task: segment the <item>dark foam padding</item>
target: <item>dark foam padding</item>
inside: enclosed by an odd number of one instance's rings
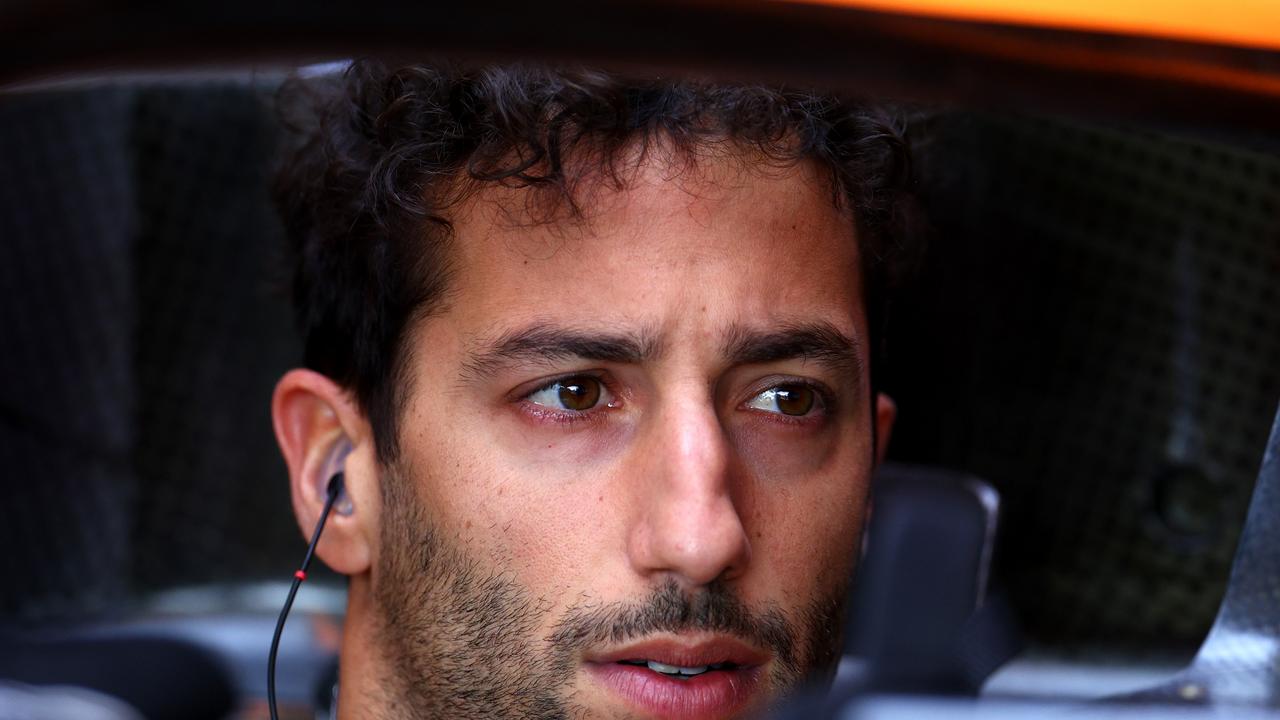
[[[879,468],[874,481],[874,502],[863,559],[856,573],[845,651],[866,663],[859,691],[943,694],[975,694],[988,674],[1009,657],[1008,648],[992,633],[1001,629],[999,622],[972,622],[986,602],[998,517],[998,496],[981,480],[941,469],[888,464]],[[984,653],[1004,653],[987,663]]]
[[[117,698],[129,704],[151,720],[220,720],[228,716],[236,704],[231,682],[225,668],[202,649],[185,641],[155,637],[120,637],[116,638],[74,638],[0,641],[0,680],[11,680],[34,685],[65,685],[89,688]]]

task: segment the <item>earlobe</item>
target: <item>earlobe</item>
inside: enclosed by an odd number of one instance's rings
[[[361,502],[362,490],[374,486],[366,475],[376,474],[367,422],[347,393],[329,378],[310,370],[298,369],[289,372],[278,382],[272,401],[272,413],[277,439],[288,468],[294,513],[303,537],[310,538],[324,508],[330,479],[337,472],[344,472],[345,497],[334,504],[335,510],[328,519],[316,553],[334,571],[349,575],[361,574],[368,569],[370,556],[368,516],[354,509],[369,504]]]
[[[883,463],[886,453],[896,415],[896,404],[889,396],[882,393],[877,393],[875,410],[876,414],[876,465]]]

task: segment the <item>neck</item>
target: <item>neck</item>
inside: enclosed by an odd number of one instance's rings
[[[374,611],[368,575],[352,576],[349,584],[347,608],[339,661],[339,686],[337,719],[342,720],[360,720],[386,717],[382,709],[388,698],[378,678],[387,676],[378,670],[382,659],[376,651],[375,642],[376,632]]]

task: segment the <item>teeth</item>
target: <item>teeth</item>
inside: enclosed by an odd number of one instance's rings
[[[677,675],[690,676],[702,674],[708,670],[708,666],[684,667],[670,665],[651,660],[647,660],[646,664],[649,669],[653,671],[669,675]]]

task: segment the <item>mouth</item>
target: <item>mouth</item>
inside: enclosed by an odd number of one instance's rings
[[[587,658],[587,668],[591,675],[610,692],[632,708],[648,716],[676,720],[699,720],[734,716],[752,703],[758,693],[770,655],[730,637],[713,636],[692,640],[679,637],[634,644]]]

